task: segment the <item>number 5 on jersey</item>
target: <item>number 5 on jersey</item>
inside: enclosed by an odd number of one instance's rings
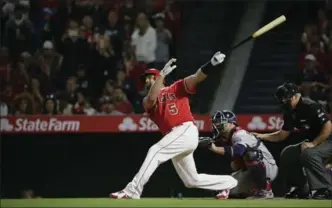
[[[175,115],[178,114],[178,109],[175,103],[169,103],[171,104],[167,104],[167,109],[168,107],[169,112],[171,115]]]

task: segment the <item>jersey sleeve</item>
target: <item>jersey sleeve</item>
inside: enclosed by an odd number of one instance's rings
[[[232,142],[233,146],[241,144],[239,145],[243,145],[246,146],[245,137],[244,139],[245,135],[240,131],[239,132],[235,132],[232,137]]]
[[[246,135],[241,131],[237,132],[235,132],[232,137],[232,152],[231,156],[243,156],[243,155],[246,150],[246,145],[247,147],[245,140]]]
[[[180,79],[182,80],[179,80],[172,84],[172,88],[173,87],[176,94],[181,96],[185,96],[189,94],[195,94],[196,92],[196,90],[189,90],[187,87],[186,82],[185,84],[185,79]]]
[[[314,120],[313,121],[314,123],[318,123],[321,127],[330,120],[328,114],[326,112],[319,104],[315,103],[315,104],[310,105],[310,118]]]
[[[290,115],[286,113],[284,113],[283,116],[284,123],[282,127],[282,130],[287,131],[293,131],[294,129],[293,120],[291,116],[292,115]]]

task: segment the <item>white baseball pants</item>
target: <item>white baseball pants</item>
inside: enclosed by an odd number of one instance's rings
[[[129,196],[135,199],[139,199],[142,193],[144,185],[147,183],[151,175],[152,175],[159,165],[171,159],[176,170],[179,176],[182,180],[185,186],[189,188],[199,188],[219,191],[220,190],[231,189],[237,186],[237,180],[229,175],[218,175],[198,174],[196,168],[195,162],[193,157],[193,153],[198,145],[198,130],[193,122],[185,122],[183,124],[173,128],[172,131],[165,136],[157,143],[150,148],[144,161],[139,171],[123,191]]]

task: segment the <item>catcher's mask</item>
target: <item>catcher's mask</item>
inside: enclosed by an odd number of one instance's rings
[[[279,86],[276,91],[275,95],[279,101],[281,105],[282,108],[286,110],[290,110],[292,108],[291,104],[291,100],[293,96],[294,96],[298,93],[299,93],[298,89],[296,85],[292,83],[284,83],[284,84]]]
[[[228,110],[224,110],[222,111],[218,111],[213,115],[212,120],[213,133],[215,138],[222,136],[220,135],[226,131],[226,126],[228,123],[232,123],[236,124],[236,115],[232,112]]]

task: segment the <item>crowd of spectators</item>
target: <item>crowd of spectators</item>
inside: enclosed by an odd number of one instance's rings
[[[0,103],[1,115],[26,115],[37,114],[56,115],[60,114],[65,115],[81,114],[92,115],[100,114],[105,115],[119,115],[143,112],[140,103],[146,91],[140,79],[140,75],[149,67],[160,69],[174,52],[176,39],[179,35],[179,4],[173,0],[52,0],[7,0],[1,2],[1,30],[0,73]]]
[[[332,24],[331,7],[327,4],[318,9],[315,20],[310,22],[306,25],[302,34],[301,39],[303,50],[299,57],[298,66],[300,70],[297,79],[301,92],[304,97],[308,97],[322,104],[329,113],[332,113]]]

